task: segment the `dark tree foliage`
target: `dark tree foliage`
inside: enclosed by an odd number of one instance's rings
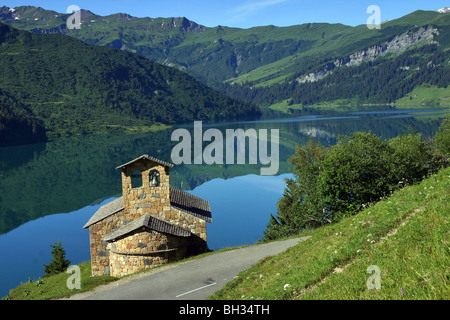
[[[435,136],[434,142],[438,149],[441,154],[449,156],[450,154],[450,116],[448,116],[443,122]]]
[[[44,271],[46,276],[48,276],[56,274],[63,272],[68,268],[70,264],[70,260],[65,259],[65,251],[62,246],[60,241],[59,241],[53,245],[51,245],[52,249],[51,253],[53,258],[51,262],[49,264],[45,265],[44,266]]]
[[[11,145],[42,142],[46,140],[46,134],[44,125],[42,121],[31,116],[27,110],[14,99],[6,95],[2,95],[2,92],[0,88],[0,147]]]

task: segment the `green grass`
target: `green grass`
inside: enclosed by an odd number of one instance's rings
[[[450,230],[449,226],[450,210],[450,167],[419,184],[399,190],[393,195],[366,209],[357,215],[349,217],[338,223],[314,230],[301,233],[300,236],[312,236],[309,240],[289,249],[280,255],[264,259],[251,268],[245,271],[210,298],[235,300],[246,299],[266,299],[270,300],[293,299],[384,299],[388,300],[401,299],[450,299]],[[368,266],[377,265],[381,271],[381,290],[369,290],[366,283],[371,275],[367,273]]]
[[[78,293],[89,291],[100,285],[107,284],[118,279],[114,277],[108,276],[91,277],[91,266],[90,262],[86,262],[79,265],[81,274],[80,273],[81,281],[81,289],[76,289],[70,290],[67,286],[67,281],[72,274],[66,273],[65,272],[55,275],[42,278],[36,281],[29,281],[11,290],[9,294],[1,300],[46,300],[63,298]]]
[[[310,109],[313,108],[319,111],[337,111],[346,112],[354,110],[355,111],[359,111],[359,109],[354,107],[357,105],[352,105],[350,101],[342,100],[330,102],[325,102],[320,104],[310,105],[306,106]],[[296,110],[303,110],[305,106],[301,104],[294,104],[290,105],[288,104],[290,99],[274,104],[269,106],[269,108],[275,111],[279,111],[290,114],[289,109]]]
[[[450,106],[450,85],[446,88],[439,88],[435,86],[420,86],[402,98],[396,101],[396,105],[397,105],[399,109],[404,108],[422,108],[425,106]]]
[[[46,277],[42,277],[36,281],[28,281],[11,290],[9,294],[1,299],[4,300],[52,300],[66,298],[79,293],[90,291],[101,285],[104,285],[119,280],[119,278],[108,276],[101,276],[91,277],[91,263],[88,261],[78,265],[80,269],[81,288],[71,290],[67,288],[67,281],[72,274],[66,273],[62,273]],[[163,267],[168,265],[187,262],[214,254],[238,249],[250,246],[248,245],[245,245],[237,247],[229,247],[214,251],[211,251],[167,264],[163,264],[151,269],[142,270],[124,277],[121,279],[132,276],[152,272],[157,268]]]
[[[165,124],[157,123],[153,125],[147,125],[149,126],[143,125],[139,126],[139,125],[132,126],[120,125],[105,125],[105,128],[114,130],[115,129],[121,131],[119,132],[132,133],[149,132],[153,132],[162,130],[166,130],[170,128],[171,128],[171,126]]]
[[[270,109],[288,114],[290,114],[290,110],[297,110],[301,111],[305,109],[305,107],[309,109],[314,109],[318,111],[327,112],[342,112],[361,111],[367,109],[371,107],[377,107],[382,105],[368,104],[362,104],[356,100],[346,99],[342,99],[331,101],[327,101],[315,104],[304,106],[301,104],[295,104],[289,105],[290,98],[274,104],[273,104],[268,107]],[[388,104],[385,104],[381,106],[388,106]],[[422,105],[421,108],[425,108]]]
[[[439,88],[435,86],[429,86],[425,85],[417,88],[402,98],[391,104],[383,104],[387,106],[392,105],[399,109],[416,109],[450,107],[450,86],[446,88]],[[338,99],[340,100],[328,101],[306,106],[309,108],[314,108],[320,111],[338,111],[343,112],[356,111],[360,111],[361,105],[357,100],[345,99]],[[301,104],[295,104],[289,105],[290,98],[268,106],[272,110],[283,112],[289,114],[289,110],[301,110],[305,107]]]

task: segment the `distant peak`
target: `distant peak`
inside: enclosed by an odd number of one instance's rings
[[[442,8],[436,11],[436,12],[441,13],[446,13],[450,12],[450,7],[446,7]]]
[[[129,14],[125,13],[118,13],[117,16],[117,18],[124,19],[128,19],[135,18]]]
[[[97,15],[89,10],[81,9],[80,8],[81,16],[84,19],[90,18],[91,19],[95,18],[99,18],[102,16]]]

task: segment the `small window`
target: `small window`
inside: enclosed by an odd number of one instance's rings
[[[151,170],[149,174],[149,178],[150,186],[152,187],[156,187],[160,185],[160,174],[158,170]]]
[[[136,171],[133,171],[131,176],[132,184],[132,188],[137,188],[142,187],[142,172],[138,170],[134,170]]]

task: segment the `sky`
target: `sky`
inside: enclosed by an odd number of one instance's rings
[[[340,23],[353,26],[366,23],[371,14],[367,12],[367,8],[372,5],[378,5],[381,10],[381,21],[396,19],[417,10],[435,10],[445,7],[450,7],[450,0],[158,0],[67,0],[51,0],[43,1],[29,0],[25,1],[17,0],[1,0],[0,6],[14,7],[24,5],[30,5],[65,13],[70,5],[76,5],[82,9],[89,10],[96,14],[103,16],[116,13],[127,13],[136,17],[185,17],[199,24],[209,27],[213,27],[219,25],[232,27],[247,28],[266,25],[287,26],[313,22]]]

